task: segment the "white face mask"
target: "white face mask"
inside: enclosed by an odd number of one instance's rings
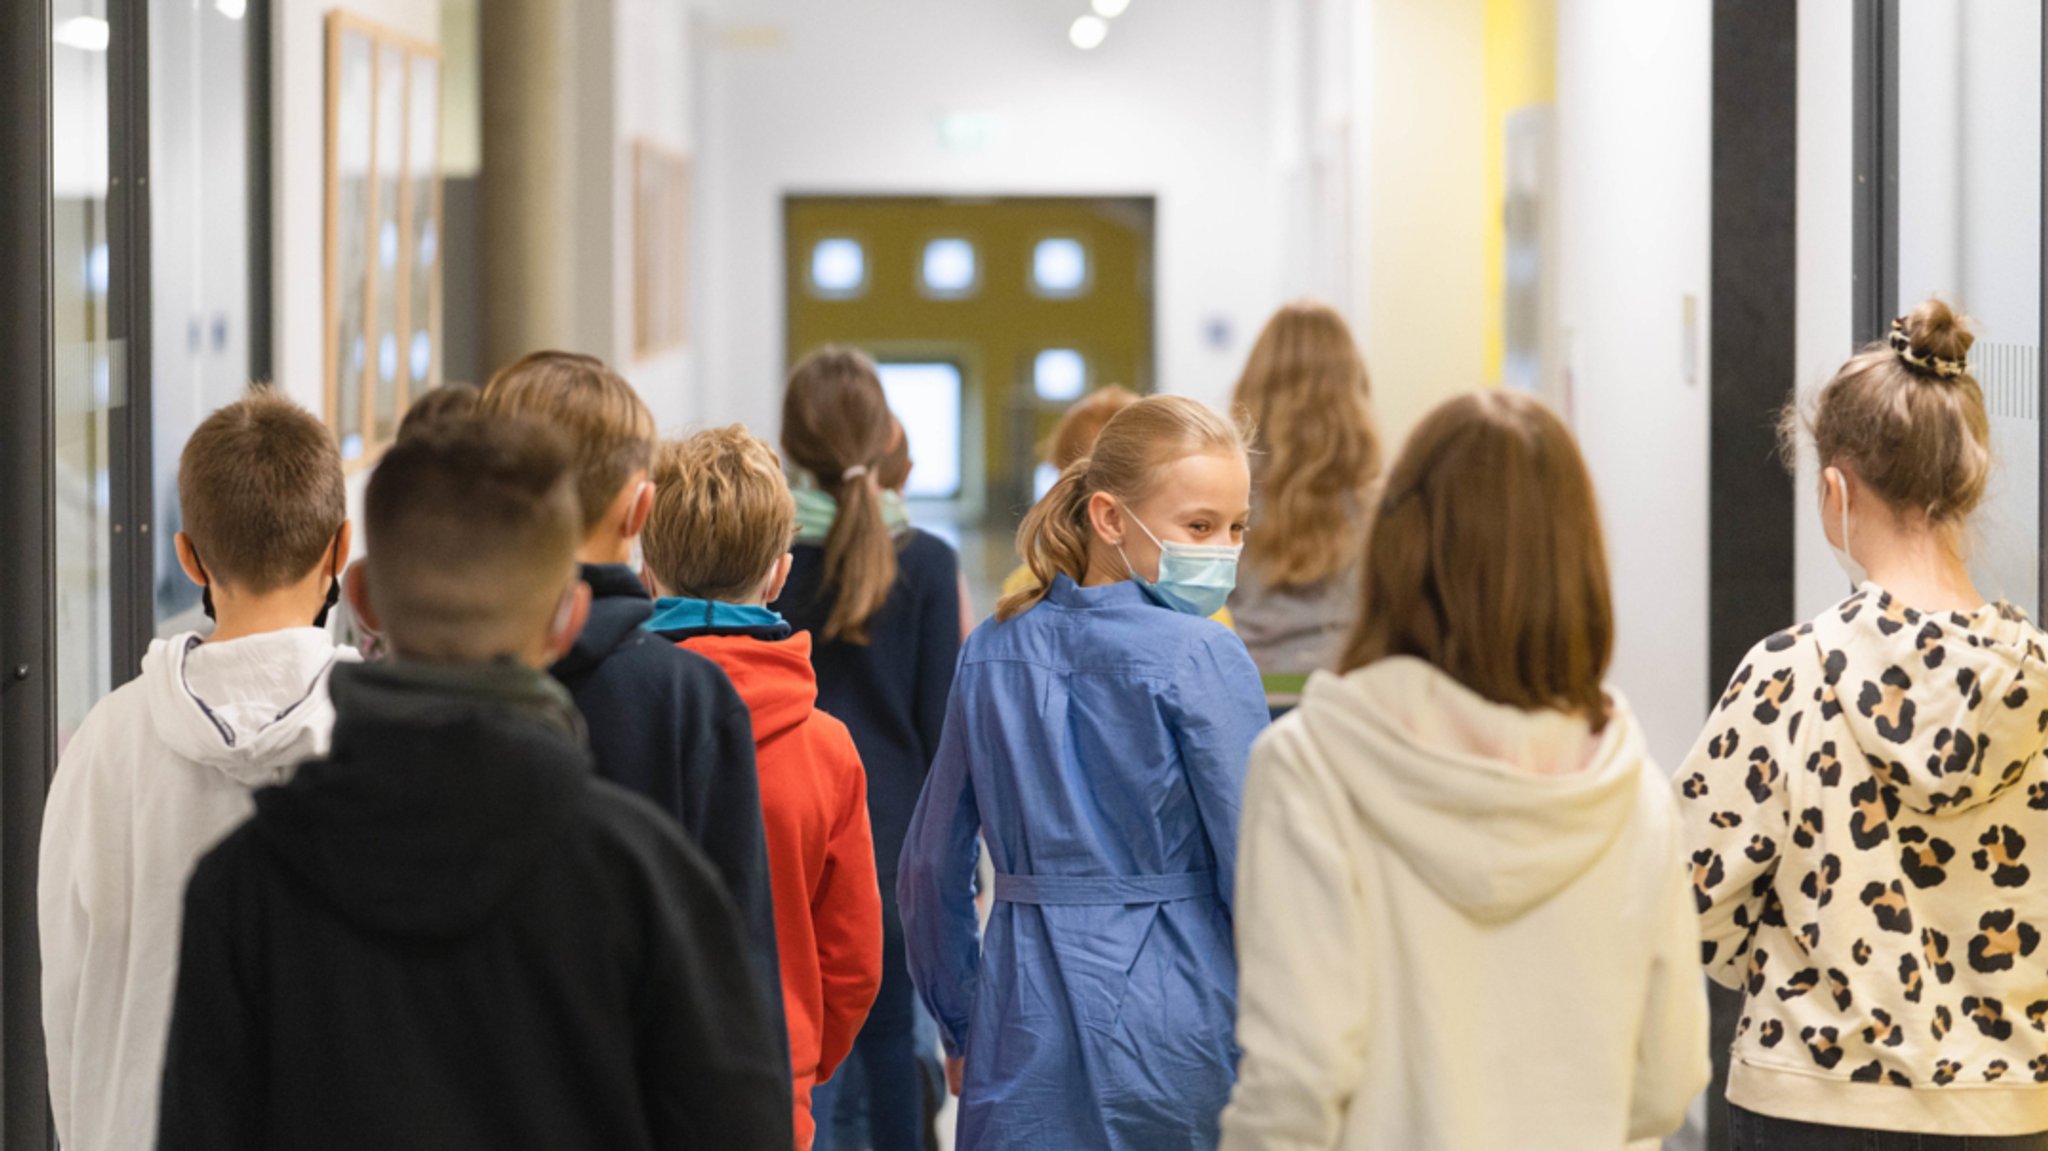
[[[1869,578],[1866,568],[1852,556],[1850,549],[1849,487],[1845,477],[1839,470],[1830,468],[1828,472],[1832,474],[1839,489],[1841,502],[1840,545],[1830,545],[1838,564],[1851,581],[1852,589],[1859,589]]]

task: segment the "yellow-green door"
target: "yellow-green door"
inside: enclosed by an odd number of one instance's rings
[[[787,354],[791,363],[821,344],[849,344],[863,348],[883,364],[885,379],[908,427],[925,496],[955,500],[961,521],[1009,524],[1032,502],[1037,445],[1074,397],[1109,383],[1145,392],[1153,388],[1152,284],[1153,202],[1148,198],[988,198],[790,196],[785,202]],[[937,441],[933,421],[951,425],[957,412],[957,460]],[[959,381],[957,403],[944,398],[950,378]]]

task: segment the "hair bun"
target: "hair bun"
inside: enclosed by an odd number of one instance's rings
[[[1928,298],[1907,315],[1896,318],[1891,328],[1889,343],[1902,361],[1920,373],[1946,380],[1960,377],[1968,372],[1967,354],[1976,339],[1967,321],[1957,316],[1947,304],[1937,298]]]

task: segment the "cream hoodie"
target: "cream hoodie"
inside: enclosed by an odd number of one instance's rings
[[[40,853],[39,898],[44,1022],[52,1106],[63,1151],[147,1151],[155,1145],[158,1088],[175,976],[184,887],[196,859],[252,812],[252,789],[284,781],[299,762],[325,753],[334,717],[327,696],[328,674],[335,661],[355,659],[353,649],[337,648],[325,631],[308,626],[208,645],[193,633],[152,643],[139,677],[93,707],[59,762],[45,810]]]
[[[1633,718],[1619,697],[1603,733],[1558,712],[1527,712],[1487,702],[1423,661],[1394,657],[1342,676],[1313,676],[1301,707],[1261,738],[1253,753],[1239,846],[1240,1080],[1223,1120],[1224,1151],[1496,1149],[1594,1151],[1673,1131],[1708,1076],[1705,992],[1694,966],[1699,941],[1680,868],[1680,839],[1667,779],[1649,762]]]
[[[1968,614],[1922,614],[1869,585],[1807,625],[1760,642],[1738,671],[1678,778],[1708,975],[1746,995],[1733,1052],[1728,1097],[1748,1110],[1808,1122],[1912,1132],[1992,1136],[2048,1131],[2048,820],[2048,780],[2040,753],[2048,741],[2048,639],[2015,609],[1996,604]]]

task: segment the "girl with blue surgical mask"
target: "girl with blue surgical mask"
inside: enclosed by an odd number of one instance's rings
[[[940,1025],[959,1106],[960,1150],[1213,1148],[1236,1066],[1232,897],[1240,803],[1251,742],[1268,724],[1261,678],[1240,640],[1207,617],[1229,596],[1249,516],[1250,482],[1243,434],[1211,409],[1183,397],[1150,396],[1109,421],[1089,458],[1073,463],[1021,526],[1017,545],[1037,585],[1007,598],[965,644],[936,757],[907,837],[897,886],[913,982]],[[973,887],[979,834],[995,868],[992,914],[978,931]]]

